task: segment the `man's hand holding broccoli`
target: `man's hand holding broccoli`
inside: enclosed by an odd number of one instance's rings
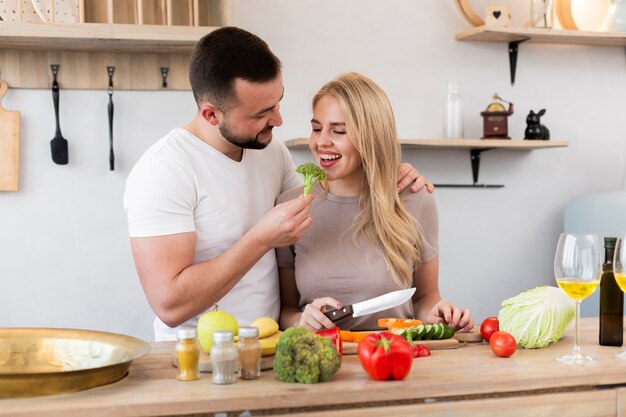
[[[307,162],[300,165],[296,168],[296,172],[302,175],[304,180],[304,188],[303,197],[309,195],[311,191],[313,186],[318,182],[326,179],[326,175],[324,171],[319,167],[311,162]]]

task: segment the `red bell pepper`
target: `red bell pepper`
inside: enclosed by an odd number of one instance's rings
[[[339,327],[317,331],[315,333],[320,336],[331,340],[335,346],[340,357],[342,356],[343,348],[342,344],[342,340]]]
[[[382,332],[377,334],[371,334],[359,343],[357,350],[360,361],[366,372],[375,380],[401,380],[405,378],[410,371],[413,360],[413,348],[411,344],[402,337],[389,332]]]

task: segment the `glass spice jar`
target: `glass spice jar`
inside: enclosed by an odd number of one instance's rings
[[[178,366],[177,379],[183,381],[191,381],[199,379],[199,366],[200,348],[198,343],[196,329],[190,328],[183,328],[178,330],[177,334],[178,340],[175,349]]]
[[[238,353],[237,349],[234,345],[233,340],[234,335],[232,331],[215,331],[213,334],[213,345],[210,351],[210,357],[212,369],[212,382],[215,384],[230,384],[236,382],[238,366]]]
[[[261,345],[258,339],[259,333],[259,329],[256,327],[240,327],[238,331],[239,339],[238,348],[240,367],[240,379],[249,380],[259,378],[261,370],[260,368],[262,351]]]

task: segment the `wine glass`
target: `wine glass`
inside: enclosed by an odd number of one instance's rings
[[[599,250],[599,241],[597,236],[592,234],[570,234],[564,233],[560,235],[554,261],[554,272],[558,286],[571,298],[575,301],[576,306],[575,327],[575,339],[574,348],[571,354],[559,356],[557,360],[562,363],[580,365],[596,362],[596,359],[582,353],[579,344],[580,302],[589,296],[598,288],[601,277],[601,266]]]
[[[618,285],[622,291],[626,292],[626,235],[622,235],[617,239],[614,252],[613,265],[614,276],[616,281]],[[626,348],[625,350],[621,350],[616,353],[615,356],[621,359],[626,359]]]

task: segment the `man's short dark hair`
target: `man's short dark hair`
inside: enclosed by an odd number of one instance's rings
[[[233,83],[236,78],[241,78],[248,81],[261,83],[273,80],[278,76],[281,66],[280,61],[269,48],[266,42],[257,36],[240,28],[232,27],[225,27],[216,30],[206,35],[196,43],[191,56],[189,70],[189,78],[194,97],[199,106],[202,101],[209,101],[223,111],[236,102],[236,98],[233,92]]]

